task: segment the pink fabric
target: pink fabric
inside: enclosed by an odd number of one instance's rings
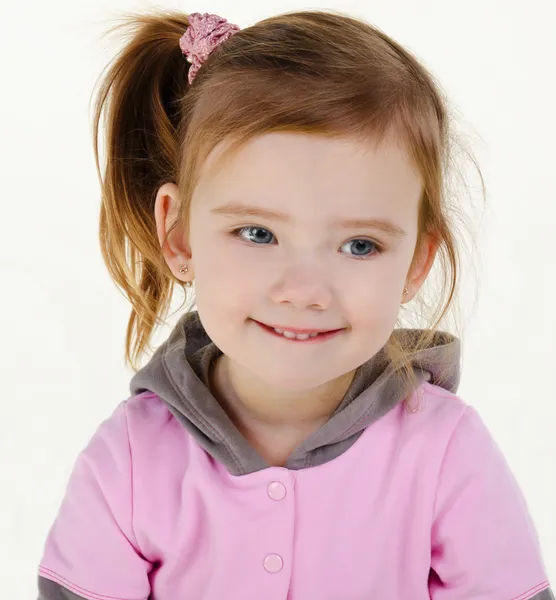
[[[441,388],[427,383],[421,387],[425,400],[422,412],[410,413],[398,406],[366,429],[357,442],[338,458],[319,466],[293,472],[277,466],[243,476],[233,476],[196,443],[158,397],[148,392],[121,403],[110,418],[103,423],[76,462],[60,512],[48,537],[39,572],[85,598],[97,600],[139,600],[152,594],[153,600],[217,600],[228,599],[351,600],[366,598],[455,600],[471,598],[475,600],[528,599],[549,586],[540,552],[538,539],[522,494],[503,457],[475,409]],[[431,566],[437,574],[429,579]]]
[[[212,50],[226,40],[240,29],[237,25],[228,23],[226,19],[214,14],[204,13],[191,13],[188,17],[189,25],[179,41],[180,48],[191,64],[188,74],[188,81],[191,84],[197,72]]]

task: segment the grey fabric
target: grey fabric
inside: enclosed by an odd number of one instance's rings
[[[46,578],[39,576],[38,581],[38,592],[39,594],[37,600],[86,600],[86,599],[75,594],[59,584]],[[150,594],[148,600],[155,600]]]
[[[37,600],[86,600],[81,596],[79,596],[68,590],[59,584],[43,577],[39,575],[38,582],[38,590],[39,594]]]
[[[268,464],[237,429],[208,389],[209,373],[212,365],[221,353],[205,331],[197,312],[193,311],[181,317],[167,339],[155,352],[148,363],[133,376],[130,382],[131,395],[135,395],[147,390],[155,393],[165,402],[172,413],[209,454],[227,467],[232,474],[241,475],[268,468]],[[410,393],[399,372],[393,369],[383,349],[359,368],[350,387],[342,401],[327,423],[307,438],[290,456],[284,466],[289,469],[296,470],[323,464],[335,458],[347,450],[370,424],[377,420],[401,401]],[[430,347],[413,355],[412,364],[419,382],[427,381],[456,393],[460,377],[460,341],[448,332],[437,332]],[[419,330],[397,329],[392,334],[401,340],[414,338]]]
[[[75,594],[58,584],[54,582],[39,576],[39,595],[37,600],[87,600],[82,597]],[[530,600],[556,600],[553,593],[549,587],[543,591],[530,598]],[[147,600],[156,600],[151,595]]]

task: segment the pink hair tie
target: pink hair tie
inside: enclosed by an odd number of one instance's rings
[[[226,40],[232,35],[241,29],[238,26],[227,22],[227,20],[217,15],[206,13],[202,14],[198,13],[191,13],[188,17],[189,25],[179,41],[181,50],[191,64],[188,74],[188,78],[189,84],[191,84],[200,67],[209,55],[213,49]]]

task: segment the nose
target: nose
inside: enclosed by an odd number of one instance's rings
[[[330,278],[314,265],[310,264],[297,264],[286,267],[271,289],[270,295],[273,302],[277,304],[288,305],[300,309],[307,309],[326,310],[331,304],[333,295],[330,283]]]

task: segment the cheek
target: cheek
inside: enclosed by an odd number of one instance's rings
[[[357,298],[350,301],[350,311],[354,324],[358,324],[363,328],[369,328],[375,331],[379,329],[387,329],[394,325],[398,316],[400,304],[399,295],[392,290],[375,288],[371,290],[366,294],[360,294]]]
[[[387,306],[400,299],[399,295],[407,269],[405,269],[405,261],[395,256],[381,256],[358,270],[357,274],[349,273],[351,295],[355,303],[370,306]]]
[[[375,265],[370,265],[363,276],[358,276],[351,284],[344,287],[343,296],[343,303],[349,311],[354,323],[359,322],[363,328],[369,327],[374,330],[381,329],[387,329],[395,325],[401,304],[401,295],[400,290],[403,286],[405,271],[395,260],[387,260],[379,259]]]
[[[192,239],[192,250],[194,261],[196,284],[196,295],[199,303],[203,301],[208,301],[212,304],[225,304],[228,310],[235,307],[246,309],[248,302],[264,289],[264,277],[268,270],[263,268],[263,263],[253,259],[254,249],[248,248],[220,232],[206,238]]]

